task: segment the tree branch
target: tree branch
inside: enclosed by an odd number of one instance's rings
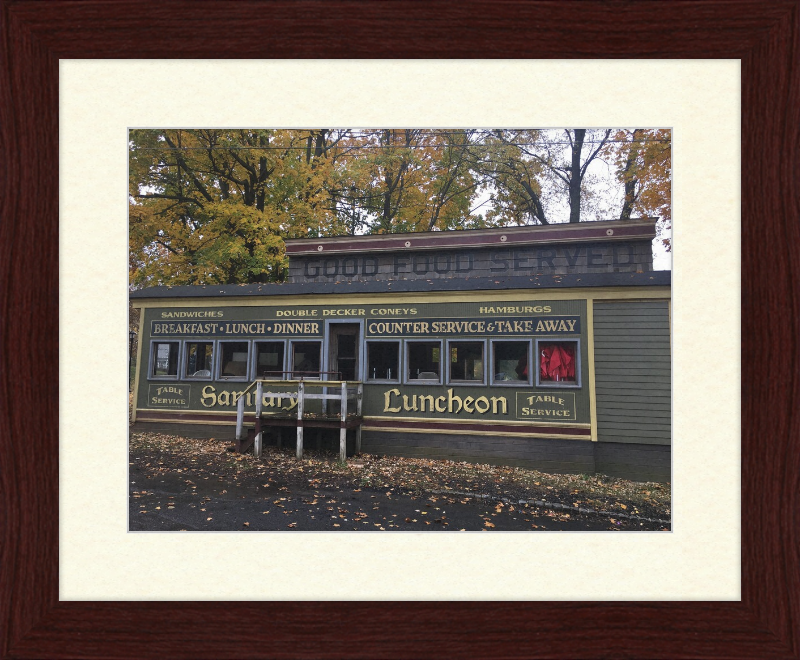
[[[164,136],[165,140],[172,149],[175,150],[176,159],[190,177],[195,187],[203,196],[208,202],[213,202],[213,198],[209,194],[205,188],[196,177],[192,168],[190,168],[177,147],[166,132],[164,132]]]
[[[184,203],[190,203],[198,205],[200,208],[204,208],[201,202],[192,198],[188,198],[183,196],[153,193],[151,194],[142,194],[134,195],[134,197],[138,199],[149,198],[169,199]]]
[[[605,135],[601,141],[598,146],[594,151],[588,158],[584,164],[581,168],[580,174],[582,179],[589,165],[597,155],[607,141],[609,137],[611,129],[607,129]]]

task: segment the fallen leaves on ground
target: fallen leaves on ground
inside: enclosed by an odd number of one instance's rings
[[[609,512],[630,513],[645,517],[669,519],[671,506],[671,484],[635,482],[599,475],[552,474],[524,468],[441,460],[362,454],[344,463],[339,462],[337,453],[306,450],[303,460],[296,460],[294,448],[265,447],[260,460],[250,453],[241,455],[230,452],[230,441],[210,439],[195,439],[153,432],[131,432],[130,448],[156,472],[191,469],[195,478],[228,480],[248,475],[260,475],[262,488],[274,487],[272,475],[279,474],[284,482],[300,481],[315,488],[379,489],[389,498],[396,491],[420,495],[438,491],[490,498],[503,498],[513,501],[543,500]],[[279,507],[287,500],[280,498],[273,502]],[[496,504],[495,511],[502,512],[504,504]],[[284,484],[278,490],[287,490]]]

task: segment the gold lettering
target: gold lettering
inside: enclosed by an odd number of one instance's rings
[[[426,402],[429,404],[428,411],[433,412],[434,410],[434,397],[431,395],[420,395],[419,400],[420,398],[420,412],[426,412]]]
[[[473,397],[468,396],[464,398],[463,403],[464,411],[471,414],[474,412],[472,405],[474,401]]]
[[[217,398],[217,405],[222,406],[226,406],[230,405],[230,392],[224,390],[224,391],[220,392]]]
[[[397,389],[392,389],[384,392],[385,402],[384,412],[388,412],[397,413],[401,411],[400,406],[394,407],[391,406],[391,395],[400,396],[400,391]]]
[[[498,414],[498,403],[502,404],[502,410],[500,414],[507,414],[507,401],[505,397],[491,397],[492,409],[492,414]]]
[[[412,405],[413,406],[409,407],[408,399],[408,395],[403,395],[403,407],[405,411],[418,411],[417,402],[417,396],[415,395],[412,396]]]
[[[489,411],[490,405],[489,400],[485,396],[481,396],[475,400],[475,410],[480,414],[484,414]]]
[[[463,404],[461,398],[453,395],[453,390],[451,387],[448,391],[448,413],[458,413],[461,409]],[[457,402],[457,408],[453,411],[453,406],[454,402]]]
[[[213,407],[217,402],[217,398],[215,393],[215,389],[213,386],[209,385],[202,389],[201,404],[205,407]]]

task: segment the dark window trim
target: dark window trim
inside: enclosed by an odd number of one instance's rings
[[[181,339],[150,339],[150,357],[148,365],[147,380],[165,380],[176,381],[180,380],[182,354]],[[154,349],[155,344],[168,344],[173,343],[178,344],[177,367],[175,375],[164,375],[160,376],[154,375],[154,369],[156,357],[156,353]]]
[[[403,351],[404,355],[403,366],[403,378],[402,383],[410,385],[442,385],[444,377],[442,365],[442,361],[443,339],[434,339],[416,338],[414,339],[407,339],[403,340],[404,346]],[[409,351],[407,345],[412,343],[438,343],[440,352],[439,373],[438,379],[412,379],[408,377],[408,367]]]
[[[376,338],[374,339],[366,339],[364,343],[365,345],[365,363],[366,375],[365,382],[372,384],[401,384],[401,373],[404,369],[403,352],[403,340],[399,338]],[[374,379],[369,376],[369,343],[398,343],[398,374],[396,379]]]
[[[289,353],[287,359],[287,371],[291,372],[286,374],[287,379],[298,380],[293,377],[293,371],[295,367],[293,363],[294,356],[294,352],[293,348],[296,343],[310,343],[315,342],[319,344],[319,358],[320,370],[322,370],[323,360],[323,348],[324,342],[322,338],[295,338],[288,340],[289,344]],[[318,380],[322,377],[303,377],[307,380],[309,379]]]
[[[234,339],[228,340],[217,340],[217,347],[218,353],[215,361],[216,363],[215,380],[223,382],[248,382],[250,373],[251,351],[252,340]],[[245,376],[222,376],[221,372],[223,368],[223,344],[232,344],[234,343],[244,343],[248,345],[247,352],[248,356],[245,363],[246,367],[246,371]]]
[[[279,371],[284,372],[287,370],[287,362],[288,358],[287,343],[287,339],[261,339],[257,340],[252,340],[252,355],[250,361],[250,373],[253,380],[259,379],[264,380],[277,380],[272,378],[266,378],[259,376],[258,371],[257,357],[258,355],[257,344],[271,343],[283,345],[283,359]],[[277,379],[283,380],[287,379],[287,373],[282,373]]]
[[[491,353],[491,374],[489,383],[491,387],[501,387],[505,388],[512,387],[531,387],[533,383],[532,339],[528,339],[512,338],[490,338],[490,344],[489,349]],[[512,343],[510,342],[521,343],[527,343],[528,376],[527,380],[495,381],[495,377],[497,370],[495,359],[494,345],[497,343]]]
[[[478,339],[472,338],[448,338],[446,341],[446,366],[447,364],[446,384],[460,387],[464,386],[468,387],[473,386],[487,387],[487,382],[488,361],[487,356],[487,338],[482,338]],[[451,343],[478,343],[483,345],[483,380],[453,380],[450,375],[451,370],[450,351],[450,347]]]
[[[182,380],[191,381],[209,381],[213,380],[216,367],[217,357],[217,341],[210,339],[186,339],[182,341],[181,352],[182,357],[180,363],[179,373]],[[188,358],[188,343],[212,343],[212,362],[209,376],[190,376],[186,370]]]

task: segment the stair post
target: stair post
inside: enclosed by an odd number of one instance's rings
[[[254,453],[256,458],[260,458],[262,453],[262,434],[261,423],[262,401],[262,394],[263,390],[262,383],[259,379],[256,386],[256,395],[255,414],[256,418],[255,425],[255,430]]]
[[[355,450],[356,454],[361,454],[361,441],[362,411],[363,389],[363,383],[359,382],[357,389],[357,415],[359,423],[356,429],[356,439]]]
[[[341,411],[340,442],[340,461],[345,463],[346,457],[346,439],[347,399],[347,382],[343,381],[341,384],[341,403],[340,407]]]
[[[303,455],[303,426],[304,392],[304,384],[302,380],[298,384],[297,398],[298,396],[297,406],[298,410],[297,415],[297,436],[296,455],[297,459],[302,459]]]
[[[236,433],[236,448],[237,452],[241,452],[242,441],[243,437],[243,426],[244,408],[245,400],[244,396],[240,396],[237,402],[237,410]]]

